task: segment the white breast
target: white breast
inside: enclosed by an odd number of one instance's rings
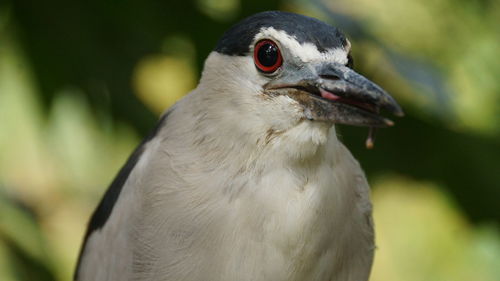
[[[109,221],[102,229],[89,237],[81,267],[81,280],[167,280],[207,281],[284,280],[310,281],[317,280],[362,281],[368,279],[373,256],[373,235],[368,185],[358,164],[335,136],[333,130],[328,137],[320,132],[309,132],[310,126],[262,139],[258,149],[251,152],[236,148],[211,154],[205,148],[198,151],[174,138],[160,136],[150,143],[124,187]],[[289,149],[288,145],[299,146],[301,141],[305,145],[298,154]],[[175,132],[174,136],[186,138],[183,132]],[[302,157],[307,154],[314,157]]]
[[[288,132],[270,141],[267,145],[274,155],[267,155],[245,161],[237,161],[241,166],[222,160],[200,164],[182,165],[182,160],[176,159],[177,166],[164,175],[164,179],[157,179],[147,185],[153,187],[145,198],[144,204],[149,207],[142,215],[142,227],[135,232],[140,237],[136,254],[137,259],[146,264],[136,276],[140,280],[241,280],[287,280],[322,281],[333,280],[352,281],[368,280],[373,254],[373,232],[371,222],[371,206],[369,200],[369,189],[362,171],[350,154],[335,138],[314,150],[310,148],[303,149],[318,156],[305,161],[282,160],[277,148],[272,146],[287,140],[288,136],[297,132]],[[153,166],[158,166],[165,158],[152,159]],[[201,175],[189,175],[194,169],[207,174]],[[176,187],[166,187],[165,182],[175,182]],[[243,150],[238,152],[242,155],[246,155]],[[210,167],[210,171],[202,170]]]

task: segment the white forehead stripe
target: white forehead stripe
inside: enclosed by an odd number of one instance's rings
[[[333,61],[342,64],[346,64],[348,61],[347,55],[348,55],[347,51],[341,48],[329,49],[325,52],[320,52],[316,46],[309,42],[299,43],[295,37],[288,34],[284,31],[275,29],[272,27],[261,28],[261,31],[255,36],[255,40],[253,43],[262,39],[273,39],[283,47],[287,49],[296,56],[300,58],[303,62],[322,61]]]

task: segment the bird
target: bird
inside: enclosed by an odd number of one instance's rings
[[[152,131],[133,152],[110,185],[90,219],[78,260],[73,280],[84,281],[107,280],[220,281],[282,281],[368,281],[373,261],[375,248],[370,188],[361,166],[337,136],[336,127],[341,124],[371,128],[368,144],[372,142],[374,129],[392,126],[394,122],[380,114],[381,110],[397,116],[403,116],[402,108],[386,91],[354,70],[350,42],[339,29],[315,18],[289,12],[267,11],[249,16],[234,25],[224,33],[205,61],[200,80],[195,89],[165,111]]]

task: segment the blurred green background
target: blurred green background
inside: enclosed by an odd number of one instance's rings
[[[122,1],[4,0],[0,2],[0,280],[70,280],[88,218],[108,185],[133,148],[155,123],[158,115],[196,85],[205,58],[228,27],[241,18],[260,11],[276,9],[297,12],[317,17],[341,28],[352,41],[356,69],[388,90],[405,108],[407,116],[397,120],[394,128],[379,131],[374,151],[363,148],[367,130],[340,126],[340,136],[362,164],[372,186],[378,247],[371,281],[500,280],[500,0],[342,0],[303,1],[266,0]]]

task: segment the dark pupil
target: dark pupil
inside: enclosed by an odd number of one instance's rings
[[[278,51],[277,47],[271,44],[263,44],[258,51],[258,59],[260,63],[264,66],[269,67],[273,66],[277,61],[278,59]]]

